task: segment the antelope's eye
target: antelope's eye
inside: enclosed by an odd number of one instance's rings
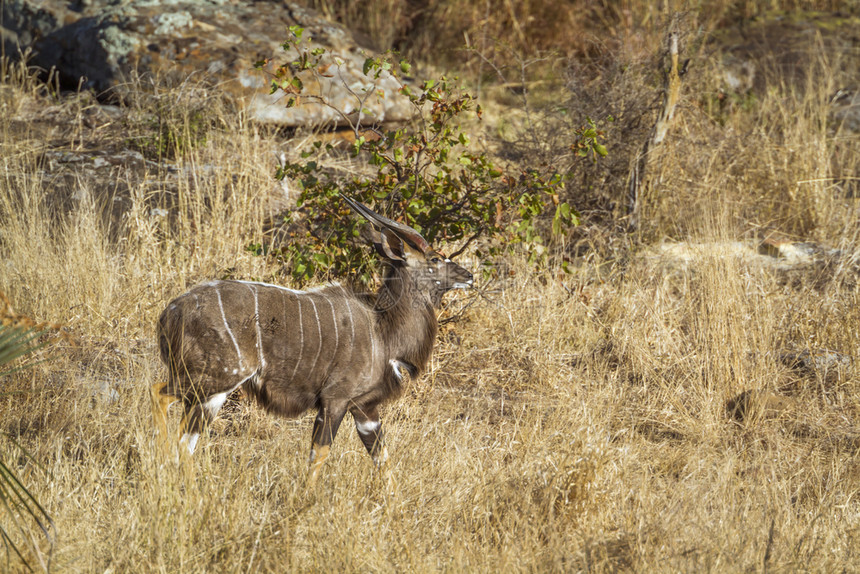
[[[437,264],[442,260],[439,257],[435,256],[430,259],[431,264],[432,263]]]

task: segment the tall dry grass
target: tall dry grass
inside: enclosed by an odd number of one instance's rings
[[[820,182],[836,152],[832,134],[820,128],[824,105],[814,94],[775,93],[722,133],[694,108],[679,113],[679,128],[664,150],[661,195],[649,195],[646,214],[655,231],[684,241],[682,252],[643,242],[585,260],[572,274],[536,270],[513,257],[502,282],[486,282],[477,293],[452,293],[447,317],[466,310],[443,328],[429,372],[384,412],[397,487],[393,497],[378,483],[361,443],[345,424],[316,491],[304,484],[311,419],[278,420],[245,403],[230,403],[196,453],[189,472],[156,455],[147,389],[165,376],[154,341],[154,321],[168,300],[199,280],[218,276],[277,279],[279,270],[243,248],[262,236],[274,138],[213,105],[221,128],[171,163],[146,163],[141,177],[120,166],[114,174],[125,206],[121,220],[106,215],[111,201],[85,187],[86,178],[51,179],[47,152],[84,146],[89,133],[79,126],[48,137],[38,128],[45,117],[73,119],[93,106],[80,96],[51,98],[21,76],[2,84],[0,207],[0,288],[33,319],[64,322],[77,345],[57,344],[46,362],[3,380],[1,430],[27,448],[43,468],[27,460],[11,461],[51,514],[58,534],[52,563],[58,571],[164,572],[317,570],[450,571],[852,571],[860,544],[860,390],[853,370],[833,377],[797,372],[781,362],[780,351],[828,348],[852,355],[858,347],[858,307],[852,262],[858,253],[855,199],[834,194]],[[843,265],[791,276],[731,247],[764,221],[778,221],[844,252]],[[185,88],[161,87],[148,95],[191,107]],[[727,403],[744,391],[755,391],[740,417],[728,412]],[[130,112],[145,117],[159,107],[143,97]],[[744,136],[711,137],[745,128]],[[773,182],[793,182],[787,191]]]
[[[706,31],[719,27],[744,26],[750,21],[775,16],[787,16],[800,11],[858,14],[858,5],[852,0],[772,0],[765,2],[754,0],[670,0],[663,2],[650,2],[642,0],[609,1],[571,0],[560,2],[549,0],[430,0],[419,2],[412,0],[371,0],[358,3],[347,0],[303,0],[305,4],[362,35],[363,42],[379,50],[397,50],[415,60],[432,65],[449,65],[461,73],[466,68],[473,74],[492,73],[471,50],[476,50],[503,65],[513,64],[515,53],[528,59],[542,54],[594,55],[604,46],[631,48],[644,54],[659,44],[664,26],[674,13],[683,12],[695,14]]]

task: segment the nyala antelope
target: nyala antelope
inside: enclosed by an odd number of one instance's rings
[[[180,446],[192,454],[202,430],[217,414],[229,395],[240,386],[268,411],[292,418],[314,407],[318,413],[313,426],[309,473],[311,482],[315,481],[345,414],[351,412],[360,438],[378,468],[387,460],[378,408],[383,402],[400,396],[405,373],[414,378],[424,370],[431,354],[437,329],[436,310],[445,291],[473,286],[473,275],[430,247],[416,230],[377,214],[356,201],[342,197],[351,208],[373,224],[372,237],[377,253],[387,263],[381,287],[376,294],[358,294],[336,284],[304,292],[253,281],[211,281],[197,286],[170,302],[159,318],[157,328],[161,358],[168,368],[168,381],[154,385],[151,392],[155,422],[165,442],[167,434],[167,407],[178,400],[184,404]]]

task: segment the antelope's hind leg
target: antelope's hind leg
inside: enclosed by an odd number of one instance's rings
[[[167,417],[168,408],[173,403],[179,400],[176,396],[163,393],[168,384],[167,382],[160,382],[151,386],[150,393],[153,420],[159,435],[158,441],[162,454],[166,453],[169,446],[168,440]]]
[[[185,446],[189,456],[194,453],[200,434],[217,415],[233,388],[229,391],[214,394],[201,401],[186,403],[185,412],[180,427],[180,446]]]
[[[309,458],[310,465],[308,482],[311,487],[315,484],[322,466],[329,454],[331,444],[346,413],[346,408],[333,408],[321,406],[315,419],[312,437],[312,445]]]

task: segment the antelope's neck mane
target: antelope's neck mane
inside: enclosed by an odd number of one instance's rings
[[[389,355],[414,367],[418,373],[423,371],[432,352],[437,329],[436,315],[429,295],[421,291],[417,283],[403,266],[393,265],[387,268],[383,281],[374,303],[374,308],[377,325],[384,338]]]

